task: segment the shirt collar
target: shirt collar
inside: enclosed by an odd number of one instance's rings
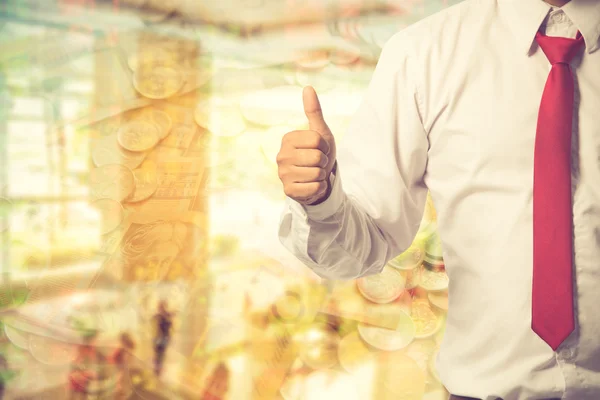
[[[552,7],[551,5],[541,0],[499,0],[500,5],[506,7],[506,10],[509,14],[510,21],[520,47],[525,54],[529,53],[537,32]],[[599,48],[600,28],[600,1],[596,0],[572,0],[561,8],[581,33],[584,38],[586,45],[586,52],[591,53]]]

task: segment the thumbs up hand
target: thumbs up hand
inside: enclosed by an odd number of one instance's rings
[[[303,98],[304,110],[309,122],[309,130],[302,130],[292,131],[285,134],[282,140],[281,148],[277,156],[278,171],[279,177],[283,184],[284,191],[287,196],[302,204],[311,205],[317,204],[328,198],[330,192],[329,177],[336,161],[336,148],[333,134],[324,120],[319,100],[315,91],[312,87],[308,86],[303,89]]]

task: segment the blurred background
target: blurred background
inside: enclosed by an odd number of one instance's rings
[[[435,356],[444,331],[448,281],[436,233],[435,210],[428,201],[421,228],[411,248],[390,262],[381,274],[348,282],[323,281],[285,251],[276,237],[284,196],[274,163],[282,135],[293,129],[308,129],[302,106],[302,86],[313,85],[319,94],[327,123],[340,141],[370,79],[384,42],[395,32],[459,0],[1,0],[0,15],[0,399],[88,399],[315,400],[320,399],[435,400],[448,398],[435,369]]]

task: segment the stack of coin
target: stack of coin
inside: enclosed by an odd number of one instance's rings
[[[171,134],[172,120],[169,114],[156,107],[143,107],[94,124],[90,132],[91,142],[91,159],[96,167],[90,171],[89,181],[93,207],[99,211],[101,225],[100,230],[101,234],[106,234],[115,230],[124,220],[125,212],[122,203],[137,203],[147,199],[153,195],[158,188],[157,167],[153,160],[146,159],[151,150]]]
[[[444,261],[443,256],[442,243],[439,234],[436,232],[430,236],[426,243],[425,248],[425,256],[423,262],[424,265],[427,269],[437,271],[444,269]]]
[[[423,263],[419,270],[420,277],[419,280],[419,286],[424,289],[430,291],[442,291],[447,289],[449,281],[445,268],[441,239],[438,233],[436,232],[430,235],[426,243],[425,250],[425,255]]]

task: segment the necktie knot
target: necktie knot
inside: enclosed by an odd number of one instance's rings
[[[560,37],[552,37],[544,35],[537,31],[536,36],[536,40],[542,50],[552,65],[559,64],[569,64],[573,58],[583,46],[584,42],[583,38],[580,32],[577,33],[576,39]]]

